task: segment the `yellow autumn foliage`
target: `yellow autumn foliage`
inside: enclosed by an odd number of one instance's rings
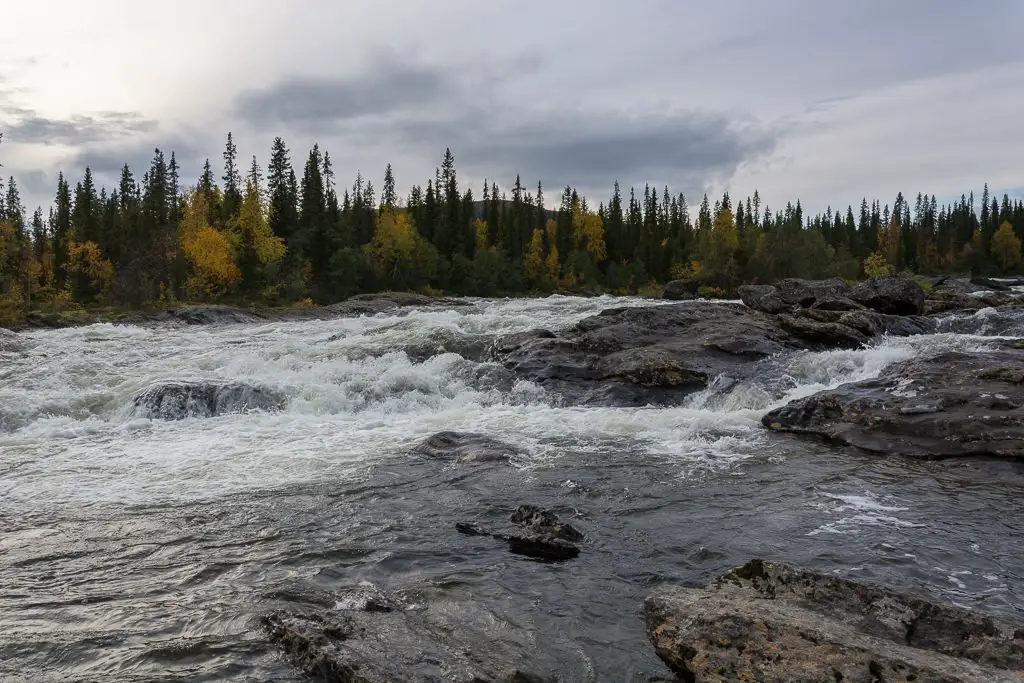
[[[591,211],[584,211],[579,201],[573,203],[572,212],[573,240],[577,248],[584,245],[592,261],[595,265],[605,260],[607,255],[604,234],[603,221],[599,215]]]
[[[214,298],[232,290],[241,281],[241,272],[236,263],[235,246],[229,235],[216,229],[208,224],[208,201],[202,192],[194,191],[188,196],[179,234],[182,249],[192,268],[192,272],[186,283],[186,292],[191,298],[202,299]]]
[[[284,257],[286,250],[285,242],[273,233],[269,224],[266,207],[261,200],[258,191],[249,183],[238,214],[229,221],[229,229],[237,238],[238,243],[250,246],[261,264],[277,263]]]
[[[991,255],[1002,270],[1006,271],[1014,268],[1022,262],[1022,253],[1021,241],[1017,236],[1012,225],[1008,222],[1004,221],[993,235],[991,242]]]
[[[475,239],[475,253],[481,253],[486,251],[489,247],[489,227],[487,222],[477,218],[472,221]]]
[[[102,291],[114,274],[114,267],[111,261],[103,257],[102,253],[98,244],[92,241],[84,242],[70,242],[68,249],[68,273],[85,276],[95,291]]]
[[[541,286],[546,278],[547,272],[545,261],[544,236],[544,232],[538,228],[533,231],[527,252],[524,258],[524,268],[529,281],[535,286]]]

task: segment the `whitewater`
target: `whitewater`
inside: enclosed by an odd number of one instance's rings
[[[644,642],[637,612],[644,590],[660,579],[694,581],[753,556],[777,556],[859,578],[874,578],[1021,617],[1024,560],[1006,546],[1019,531],[1019,465],[1008,463],[936,463],[884,460],[814,442],[771,435],[759,423],[765,412],[800,396],[877,375],[894,362],[953,349],[985,354],[997,337],[1024,335],[1018,324],[995,324],[991,310],[968,316],[936,335],[880,339],[865,349],[798,353],[762,360],[744,378],[720,378],[681,405],[626,408],[568,406],[560,397],[490,361],[487,347],[501,335],[541,328],[557,332],[609,307],[667,305],[640,298],[554,296],[542,299],[477,299],[350,318],[201,326],[104,324],[24,333],[0,347],[0,571],[6,578],[0,601],[0,679],[17,680],[299,680],[263,641],[252,619],[291,591],[330,590],[361,580],[381,584],[456,576],[524,627],[571,642],[580,659],[562,672],[566,680],[643,680],[662,671]],[[470,554],[450,528],[466,516],[499,516],[522,501],[576,511],[599,548],[566,568],[546,568],[498,554]],[[280,408],[163,420],[135,398],[164,382],[229,382],[271,391],[283,398]],[[501,470],[419,461],[409,451],[417,442],[441,430],[477,432],[511,443],[522,454]]]

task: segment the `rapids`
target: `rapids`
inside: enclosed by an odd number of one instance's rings
[[[639,608],[646,590],[660,581],[695,583],[754,556],[780,559],[913,590],[1019,619],[1024,618],[1024,556],[1017,545],[1023,531],[1021,464],[884,460],[765,432],[758,421],[769,409],[826,388],[875,376],[891,363],[952,348],[983,354],[996,336],[1024,336],[1024,323],[989,310],[945,321],[940,334],[881,340],[867,348],[768,358],[740,377],[723,376],[679,407],[565,407],[556,396],[487,361],[487,347],[499,335],[542,327],[557,331],[611,306],[659,305],[646,299],[552,297],[528,300],[470,300],[466,306],[409,309],[359,318],[196,327],[104,325],[20,334],[0,352],[0,680],[47,680],[301,680],[266,642],[254,619],[269,610],[366,581],[385,587],[432,581],[499,609],[512,627],[529,629],[566,653],[564,681],[643,681],[665,673],[644,637]],[[594,542],[565,566],[536,564],[453,532],[457,520],[501,520],[521,502],[547,506],[574,520]],[[139,401],[161,383],[229,383],[277,397],[267,411],[237,406],[168,420]],[[509,467],[446,465],[410,457],[409,447],[442,429],[481,432],[517,446],[524,454]]]

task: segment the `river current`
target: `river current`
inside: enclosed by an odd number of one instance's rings
[[[483,300],[334,320],[203,326],[92,326],[0,337],[0,681],[302,681],[259,630],[258,617],[268,611],[366,582],[386,588],[430,583],[467,596],[565,654],[562,681],[644,681],[667,674],[644,635],[641,608],[645,593],[663,581],[695,585],[754,557],[788,561],[1024,620],[1024,511],[1024,465],[980,460],[930,462],[878,457],[763,431],[759,419],[769,408],[831,386],[876,376],[890,363],[952,348],[984,353],[994,335],[1024,336],[1024,326],[986,311],[959,319],[942,334],[879,341],[864,350],[798,354],[765,360],[744,382],[715,384],[680,407],[576,407],[487,361],[487,346],[502,334],[542,327],[557,331],[608,307],[662,304],[648,299],[552,297],[528,300]],[[499,522],[523,502],[550,508],[584,531],[590,540],[578,559],[562,564],[540,564],[454,531],[456,521]],[[282,410],[156,420],[132,401],[154,383],[233,380],[275,391],[285,398]],[[515,444],[524,454],[509,466],[447,464],[410,455],[410,446],[442,429],[478,432]]]

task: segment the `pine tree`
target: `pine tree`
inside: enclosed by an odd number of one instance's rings
[[[228,131],[224,154],[224,174],[222,178],[224,182],[223,205],[223,216],[225,223],[235,217],[241,209],[242,198],[240,173],[237,164],[237,148],[233,141],[232,133]]]
[[[385,170],[383,189],[382,187],[380,211],[397,208],[397,197],[395,187],[395,182],[391,165],[389,162]]]

